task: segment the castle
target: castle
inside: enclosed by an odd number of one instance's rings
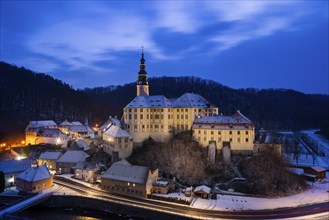
[[[168,140],[176,133],[192,129],[194,138],[203,146],[208,146],[209,142],[215,142],[217,150],[221,150],[224,145],[228,145],[231,150],[239,152],[250,152],[253,150],[254,130],[254,126],[251,120],[238,111],[232,116],[228,116],[218,115],[219,109],[201,96],[197,94],[190,93],[186,93],[175,99],[169,99],[162,95],[150,96],[149,92],[148,75],[146,71],[146,66],[143,51],[140,63],[140,69],[138,73],[137,88],[137,96],[123,108],[123,120],[130,135],[133,139],[134,145],[140,145],[146,139],[151,138],[156,141],[163,142]]]

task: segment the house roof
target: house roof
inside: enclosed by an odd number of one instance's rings
[[[326,169],[320,166],[314,166],[310,168],[314,170],[317,172],[321,172],[326,171]]]
[[[172,104],[165,96],[161,95],[158,95],[154,96],[137,96],[124,108],[166,108],[173,107]]]
[[[85,140],[79,140],[74,143],[80,148],[83,148],[84,151],[86,151],[90,149],[90,147]]]
[[[174,101],[173,106],[177,108],[203,108],[216,107],[208,102],[205,98],[198,94],[190,93],[186,93]]]
[[[43,159],[52,160],[56,160],[60,157],[61,153],[62,152],[55,152],[47,151],[45,152],[44,152],[40,155],[38,159]]]
[[[85,161],[86,157],[88,157],[88,153],[87,155],[84,151],[66,151],[57,161],[57,162],[61,162],[76,163],[80,161]]]
[[[104,133],[104,135],[106,135],[116,138],[120,137],[124,137],[131,138],[127,131],[121,128],[120,126],[113,125],[109,127]]]
[[[102,176],[102,178],[110,179],[128,182],[144,184],[146,183],[148,178],[150,169],[148,167],[132,165],[128,162],[124,160],[123,162],[120,161],[112,164],[112,165]]]
[[[91,171],[95,170],[99,170],[99,168],[96,162],[85,162],[81,161],[77,163],[75,167],[75,169],[86,170],[91,170]]]
[[[150,96],[137,96],[124,108],[205,108],[214,107],[214,106],[210,104],[207,100],[200,95],[191,93],[186,93],[179,97],[180,98],[170,100],[166,98],[166,97],[162,95]]]
[[[80,122],[78,121],[75,121],[71,122],[71,125],[84,125]]]
[[[89,126],[83,125],[71,125],[68,130],[70,132],[77,132],[90,133],[94,133],[94,132]]]
[[[214,116],[205,116],[198,118],[194,120],[192,128],[196,129],[198,128],[211,129],[209,128],[216,129],[228,130],[235,129],[241,130],[248,129],[252,129],[254,126],[252,121],[245,116],[238,110],[236,113],[231,116],[218,115]]]
[[[204,192],[208,194],[210,193],[211,189],[208,187],[204,185],[200,185],[202,186],[197,186],[194,191],[195,192]]]
[[[99,129],[100,130],[104,131],[103,132],[107,130],[111,125],[115,125],[119,126],[120,125],[120,121],[116,118],[114,118],[110,117]]]
[[[43,128],[38,131],[37,136],[42,137],[55,137],[53,138],[60,137],[66,137],[68,136],[64,134],[60,129],[56,128]]]
[[[42,166],[31,167],[27,170],[19,174],[16,178],[18,178],[24,180],[28,182],[34,182],[39,181],[45,179],[51,178],[52,176],[49,172],[49,171],[46,165],[42,165]]]
[[[0,161],[0,171],[2,171],[5,173],[3,174],[12,173],[17,173],[22,172],[30,168],[31,166],[31,164],[30,159],[26,158],[25,159],[17,160]]]
[[[35,130],[39,128],[46,127],[57,127],[57,124],[52,120],[44,120],[40,121],[30,121],[26,129],[24,130],[27,131],[31,131]]]
[[[66,120],[64,121],[60,124],[61,128],[63,126],[64,127],[72,125],[71,123]]]

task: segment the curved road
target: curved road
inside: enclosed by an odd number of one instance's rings
[[[102,190],[92,188],[80,183],[56,176],[54,180],[55,183],[72,189],[82,194],[99,198],[113,202],[123,203],[127,205],[138,207],[146,209],[150,209],[161,212],[168,212],[172,214],[176,214],[177,216],[199,218],[203,218],[234,219],[272,219],[304,217],[315,214],[323,213],[323,220],[327,214],[329,220],[329,202],[322,203],[305,206],[271,210],[253,211],[227,211],[209,210],[194,208],[186,205],[164,202],[156,200],[127,197],[120,195],[111,194]]]

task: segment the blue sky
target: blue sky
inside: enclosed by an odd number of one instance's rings
[[[141,50],[144,45],[148,76],[196,76],[217,81],[233,88],[287,88],[309,93],[319,93],[328,94],[329,81],[328,72],[328,1],[171,1],[35,1],[1,1],[1,60],[13,64],[49,74],[70,84],[75,88],[115,85],[136,81]]]

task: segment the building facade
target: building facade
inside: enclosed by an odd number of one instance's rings
[[[132,137],[128,134],[126,130],[121,127],[121,125],[119,125],[113,124],[106,129],[105,130],[104,128],[105,132],[103,132],[102,137],[104,143],[103,145],[103,149],[104,151],[112,156],[112,160],[115,161],[122,158],[126,158],[130,156],[132,154],[133,146]]]
[[[212,142],[216,143],[217,150],[221,150],[224,144],[225,145],[229,146],[232,152],[237,153],[252,153],[254,148],[253,142],[255,133],[255,128],[253,122],[242,114],[239,110],[234,115],[230,116],[216,115],[218,116],[208,116],[202,117],[195,119],[192,127],[193,135],[194,139],[199,142],[202,146],[207,147],[211,141]]]
[[[41,166],[45,164],[46,164],[47,168],[51,171],[56,171],[56,162],[59,158],[61,156],[61,152],[56,152],[46,151],[41,154],[38,159],[38,165]]]
[[[149,87],[147,77],[147,73],[145,70],[145,64],[144,53],[142,56],[140,67],[140,71],[138,75],[137,88],[137,95],[123,110],[123,119],[129,133],[133,140],[134,144],[143,142],[146,139],[151,138],[157,141],[163,142],[168,140],[175,134],[179,132],[191,129],[195,118],[202,116],[212,116],[218,114],[218,108],[213,105],[200,95],[191,93],[186,93],[178,98],[170,100],[163,95],[149,96]]]
[[[152,186],[156,181],[158,177],[158,171],[157,169],[153,171],[148,167],[131,165],[130,163],[125,160],[121,160],[112,164],[112,165],[101,177],[101,188],[108,191],[112,193],[126,195],[128,196],[145,198],[152,193]]]
[[[18,190],[28,192],[33,192],[33,193],[41,191],[52,187],[53,185],[53,177],[49,172],[49,171],[46,166],[47,165],[44,165],[40,166],[32,167],[18,175],[16,179],[16,186]]]

